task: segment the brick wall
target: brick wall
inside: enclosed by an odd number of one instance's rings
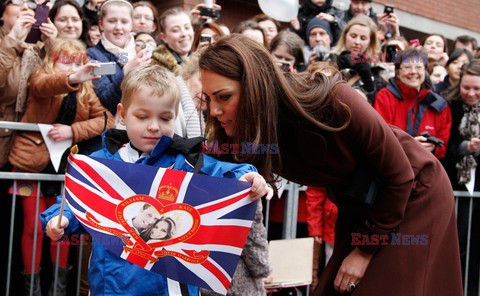
[[[396,8],[403,11],[435,20],[463,28],[478,32],[480,32],[480,0],[374,0],[375,3],[382,4],[394,4]]]

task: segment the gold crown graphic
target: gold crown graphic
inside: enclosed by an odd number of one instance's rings
[[[158,199],[162,199],[170,201],[174,201],[178,194],[178,192],[179,190],[170,183],[169,185],[164,185],[159,187],[156,198]]]

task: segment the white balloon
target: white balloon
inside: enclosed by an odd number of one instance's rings
[[[286,22],[290,22],[293,18],[297,17],[298,12],[299,8],[299,0],[258,0],[258,3],[263,13],[272,18],[279,21]]]

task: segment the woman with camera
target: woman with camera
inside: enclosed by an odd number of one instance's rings
[[[431,85],[426,82],[426,66],[427,60],[418,49],[408,49],[397,54],[395,65],[395,77],[390,79],[386,87],[380,90],[377,94],[375,100],[374,107],[384,119],[388,123],[398,127],[405,131],[421,143],[424,148],[433,153],[439,159],[444,158],[450,134],[451,118],[450,109],[447,102],[439,95],[433,91]],[[444,142],[442,143],[434,140],[436,138]],[[427,131],[429,134],[422,134]]]
[[[443,163],[452,183],[454,190],[466,191],[469,186],[475,192],[480,191],[480,170],[478,166],[480,159],[480,60],[476,59],[462,66],[458,83],[445,95],[450,104],[452,118],[451,137]],[[480,232],[480,202],[474,198],[473,201],[465,198],[458,198],[458,221],[457,221],[460,245],[460,251],[463,269],[466,264],[466,255],[469,213],[470,201],[472,209],[471,233],[469,266],[469,278],[463,280],[468,282],[468,292],[478,291],[478,284],[480,260],[479,256],[480,238],[477,234]]]

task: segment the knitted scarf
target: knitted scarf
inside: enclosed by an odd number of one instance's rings
[[[465,139],[469,140],[472,138],[480,136],[480,104],[478,104],[471,106],[463,104],[464,115],[459,126],[459,132],[461,136]],[[473,155],[467,154],[461,158],[459,162],[456,163],[458,183],[462,185],[468,183],[471,179],[471,170],[476,168],[477,163]]]

